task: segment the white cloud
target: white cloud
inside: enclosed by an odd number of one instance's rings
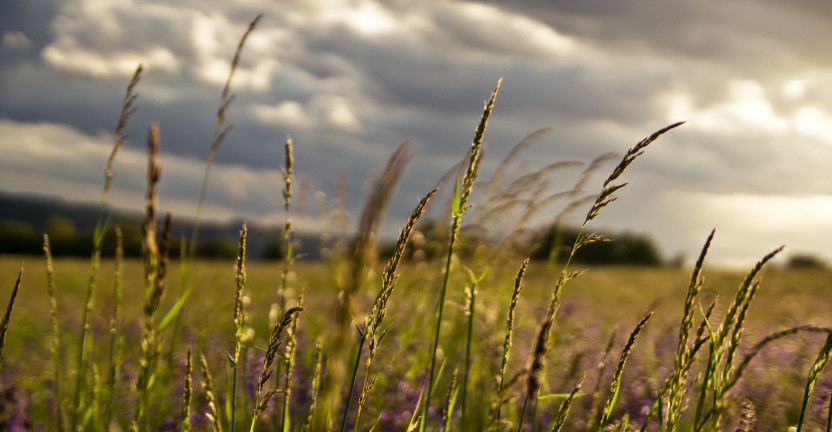
[[[573,53],[579,47],[575,40],[559,33],[551,27],[530,17],[501,10],[493,6],[470,2],[453,2],[449,8],[465,25],[479,41],[486,41],[493,44],[514,43],[522,41],[522,45],[515,48],[525,52],[534,51],[554,56]]]
[[[808,84],[806,80],[802,79],[791,79],[784,84],[782,90],[783,95],[791,99],[799,99],[803,97],[806,93],[808,89]]]
[[[117,54],[104,54],[91,50],[80,48],[63,49],[56,46],[47,46],[42,53],[44,60],[53,66],[101,77],[118,76],[130,76],[135,72],[137,65],[141,64],[149,69],[162,70],[168,72],[176,72],[180,66],[179,62],[172,52],[162,47],[151,48],[142,52],[128,52]]]
[[[795,116],[795,129],[802,134],[819,139],[832,146],[832,118],[828,114],[818,107],[810,106],[799,109]]]
[[[259,121],[265,124],[279,123],[292,125],[302,127],[308,127],[311,121],[308,116],[305,108],[300,102],[293,100],[288,100],[279,103],[275,106],[265,105],[254,105],[250,107],[251,114]]]
[[[230,69],[230,63],[238,43],[246,28],[234,23],[218,11],[204,15],[198,15],[192,23],[191,38],[197,61],[191,69],[193,74],[204,81],[220,87],[225,85]],[[248,36],[241,61],[235,71],[233,85],[238,87],[261,91],[270,89],[272,76],[280,64],[277,59],[280,53],[279,47],[281,40],[286,39],[284,32],[258,29]]]
[[[780,134],[789,130],[791,120],[780,115],[775,111],[774,106],[767,96],[765,90],[759,83],[749,80],[733,80],[726,83],[727,93],[723,100],[711,106],[705,107],[696,107],[693,101],[693,95],[686,92],[672,92],[660,97],[668,113],[668,118],[677,119],[686,119],[691,127],[720,134],[742,134],[750,131]]]
[[[357,5],[353,5],[343,2],[336,8],[328,7],[321,11],[320,18],[323,23],[332,24],[344,24],[353,30],[365,36],[372,36],[395,31],[398,27],[397,18],[388,10],[381,5],[373,1],[361,1]]]
[[[264,105],[252,105],[248,111],[259,121],[265,124],[277,123],[290,125],[300,128],[333,128],[346,131],[357,132],[362,128],[361,123],[352,104],[346,97],[326,93],[313,95],[305,105],[295,100],[283,101],[274,106]]]
[[[133,0],[104,1],[100,0],[75,0],[64,3],[59,15],[52,21],[51,26],[56,37],[41,53],[44,60],[54,67],[95,76],[130,76],[140,62],[147,68],[171,73],[179,71],[182,66],[178,54],[168,48],[169,44],[174,43],[181,28],[193,13],[186,10],[153,4],[141,4]]]
[[[661,209],[663,217],[671,219],[666,226],[657,227],[655,234],[680,237],[675,242],[694,246],[703,241],[710,227],[717,227],[716,240],[711,252],[712,260],[717,262],[750,265],[768,252],[783,244],[787,246],[786,255],[791,251],[808,251],[820,254],[828,258],[832,257],[829,245],[832,240],[832,219],[827,215],[832,214],[832,195],[781,196],[744,193],[728,193],[724,194],[695,192],[667,191],[656,203]],[[699,251],[692,247],[686,252],[691,256]],[[687,227],[686,233],[678,231],[681,226]],[[699,228],[691,230],[695,226]]]

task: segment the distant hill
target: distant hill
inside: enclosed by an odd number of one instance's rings
[[[91,242],[91,236],[99,217],[99,205],[95,204],[69,201],[55,197],[15,194],[0,191],[0,253],[24,253],[41,254],[42,234],[49,233],[54,249],[59,246],[58,255],[88,255]],[[203,256],[233,256],[242,220],[223,224],[202,221],[199,228],[199,254]],[[248,226],[247,251],[250,258],[276,258],[280,250],[279,243],[282,238],[282,229],[259,226],[250,222]],[[136,256],[140,250],[140,231],[141,213],[109,208],[111,224],[119,226],[124,232],[126,253]],[[318,235],[298,233],[294,237],[301,243],[301,250],[294,253],[302,254],[304,259],[318,259]],[[190,237],[193,229],[193,219],[180,219],[173,214],[171,236],[175,244],[181,239]]]

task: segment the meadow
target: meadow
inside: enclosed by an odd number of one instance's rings
[[[551,197],[539,196],[545,172],[560,167],[560,161],[505,184],[499,175],[487,183],[478,178],[487,124],[499,92],[499,81],[484,106],[470,146],[459,150],[463,160],[441,183],[446,202],[439,234],[426,235],[419,224],[429,200],[443,201],[436,189],[424,192],[385,259],[377,259],[378,226],[406,159],[407,147],[397,149],[369,196],[355,234],[330,244],[321,262],[301,262],[293,240],[293,142],[285,142],[283,258],[280,262],[249,261],[246,252],[247,227],[241,227],[236,261],[207,261],[194,257],[198,226],[214,156],[227,133],[226,112],[232,104],[231,81],[248,35],[256,27],[256,18],[239,43],[220,102],[193,232],[172,258],[169,217],[159,217],[158,188],[163,172],[158,124],[147,128],[148,163],[141,260],[126,260],[116,247],[116,258],[102,258],[101,246],[106,233],[120,231],[108,223],[106,203],[123,129],[135,107],[142,69],[137,68],[117,120],[112,154],[105,168],[100,217],[89,260],[51,258],[48,237],[44,236],[44,258],[0,256],[0,282],[10,298],[0,329],[1,426],[7,430],[488,430],[603,431],[830,430],[832,379],[822,373],[832,351],[828,291],[832,276],[826,269],[781,269],[769,265],[782,249],[761,253],[760,261],[743,272],[711,269],[706,254],[720,239],[704,232],[702,253],[691,267],[587,267],[574,259],[580,252],[608,239],[593,232],[592,220],[627,191],[621,177],[653,143],[683,123],[668,124],[625,151],[597,190],[586,190],[592,174],[606,170],[607,154],[589,164],[576,184],[553,196],[567,202],[556,221],[586,210],[572,246],[546,260],[529,261],[522,234],[529,212]],[[472,208],[487,216],[516,221],[487,242],[466,227]]]
[[[629,412],[633,424],[642,420],[672,362],[690,269],[625,266],[596,266],[574,280],[564,298],[552,336],[553,347],[542,381],[541,395],[564,393],[584,376],[585,395],[576,399],[564,430],[586,430],[593,401],[606,396],[617,358],[632,325],[647,311],[656,311],[626,365],[614,420]],[[0,259],[0,272],[7,287],[13,283],[12,276],[25,263],[24,283],[16,300],[12,325],[6,340],[0,380],[6,395],[3,420],[6,426],[27,423],[35,430],[55,430],[54,366],[49,344],[51,330],[47,284],[43,263],[33,256],[5,256]],[[391,335],[378,350],[379,377],[373,394],[368,396],[365,421],[357,430],[405,430],[415,409],[424,377],[431,336],[425,332],[435,307],[435,287],[441,283],[439,261],[405,264],[398,294],[390,303]],[[206,355],[221,406],[230,380],[225,352],[234,347],[234,263],[202,260],[193,263],[196,291],[183,308],[177,341],[165,348],[172,361],[174,378],[161,390],[153,430],[177,430],[187,348]],[[806,377],[824,337],[810,334],[773,344],[759,355],[732,396],[723,427],[738,426],[745,403],[754,405],[758,430],[783,430],[797,422]],[[765,273],[765,284],[745,323],[746,338],[754,342],[775,331],[808,323],[827,324],[831,300],[825,294],[832,278],[828,271],[773,268]],[[326,335],[334,324],[330,313],[337,308],[338,289],[329,277],[332,269],[328,263],[298,263],[291,278],[304,288],[304,312],[297,335],[299,359],[291,412],[301,425],[311,405],[317,336]],[[512,275],[495,273],[487,275],[478,289],[484,299],[475,327],[473,370],[478,378],[471,385],[469,407],[475,415],[465,430],[484,430],[495,374],[499,367],[504,334],[505,318],[513,286]],[[126,342],[116,384],[121,419],[113,422],[127,429],[133,413],[135,379],[143,314],[142,263],[136,259],[124,262],[123,326],[120,330]],[[73,362],[76,351],[90,263],[74,257],[55,260],[56,296],[60,309],[62,388],[72,389]],[[281,262],[249,262],[245,302],[251,332],[243,350],[247,369],[259,371],[271,326],[269,315],[282,272]],[[528,367],[540,315],[545,315],[551,282],[559,275],[540,262],[532,262],[525,277],[525,287],[517,304],[509,375]],[[457,289],[448,297],[447,334],[442,336],[448,364],[464,364],[464,350],[456,341],[464,340],[464,293]],[[111,283],[105,282],[93,310],[94,353],[100,365],[108,364],[110,317],[114,304]],[[745,276],[736,270],[709,270],[704,302],[731,297]],[[809,430],[823,429],[832,380],[822,375],[810,405]],[[210,430],[206,395],[193,383],[191,429]],[[540,401],[536,430],[546,430],[561,401],[557,397]],[[172,307],[181,288],[179,265],[172,265],[163,310]],[[503,422],[516,424],[521,407],[515,396],[505,403]],[[254,375],[248,372],[240,404],[251,406]],[[98,276],[104,281],[113,281],[114,259],[104,259]],[[359,303],[366,307],[373,299],[365,292]],[[605,351],[610,338],[614,338],[612,354]],[[465,280],[468,276],[456,271],[454,279]],[[525,382],[514,389],[522,394]],[[86,429],[104,430],[101,424]]]

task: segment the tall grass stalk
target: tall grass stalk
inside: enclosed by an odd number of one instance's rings
[[[388,329],[384,327],[384,320],[386,315],[389,299],[396,287],[399,275],[398,270],[404,255],[407,244],[417,221],[421,218],[429,201],[436,193],[438,189],[434,188],[425,195],[419,202],[408,218],[400,233],[393,253],[382,275],[382,285],[375,299],[371,313],[365,320],[355,362],[350,390],[352,390],[355,382],[364,343],[369,339],[368,355],[365,367],[365,372],[355,419],[355,427],[358,428],[361,411],[367,394],[375,380],[368,380],[370,373],[370,369],[378,348]],[[347,414],[349,409],[352,391],[348,393],[341,425],[341,431],[345,431]]]
[[[579,273],[569,272],[570,265],[577,251],[582,247],[591,243],[604,240],[604,238],[595,234],[584,235],[585,228],[599,213],[605,207],[618,198],[614,194],[626,185],[626,183],[619,184],[615,182],[638,157],[643,154],[645,148],[666,132],[685,123],[683,122],[676,122],[657,131],[642,140],[627,151],[623,158],[604,182],[600,193],[586,215],[583,222],[578,231],[578,235],[562,268],[560,277],[553,290],[549,307],[549,317],[554,320],[562,289],[569,280],[576,277]]]
[[[355,386],[360,366],[360,361],[364,346],[367,340],[368,334],[369,317],[365,317],[363,324],[358,330],[360,331],[359,342],[357,348],[356,357],[353,364],[353,368],[348,389],[347,399],[345,400],[339,431],[341,432],[345,432],[347,420],[351,403],[353,390]]]
[[[599,424],[598,432],[600,432],[604,430],[608,423],[613,410],[618,398],[623,371],[627,360],[633,348],[635,342],[638,336],[654,312],[649,312],[637,325],[631,334],[625,346],[620,359],[610,387],[610,393],[605,404]]]
[[[830,357],[830,353],[832,350],[832,334],[830,334],[821,348],[808,376],[797,427],[797,432],[801,432],[809,399],[813,391],[815,385],[822,371],[826,365]]]
[[[314,417],[318,399],[318,394],[321,378],[323,363],[323,353],[322,338],[317,338],[315,348],[316,356],[315,369],[312,381],[312,400],[306,420],[300,431],[305,432],[309,431]]]
[[[587,425],[586,430],[591,430],[595,424],[594,422],[598,419],[597,415],[600,408],[602,389],[602,384],[609,362],[608,360],[616,338],[616,331],[613,331],[608,340],[603,356],[599,365],[598,378],[592,393],[592,398],[587,416]]]
[[[192,360],[191,349],[188,347],[186,358],[186,364],[184,380],[184,386],[180,418],[180,432],[186,432],[190,430],[190,409],[192,388],[191,387],[192,383],[191,379],[192,371]]]
[[[10,299],[6,308],[2,322],[0,322],[0,367],[2,367],[3,356],[3,352],[5,345],[5,341],[14,304],[22,279],[23,271],[23,267],[21,267],[10,297]]]
[[[74,402],[74,407],[71,425],[72,425],[72,430],[76,430],[81,414],[82,407],[88,405],[84,400],[84,395],[86,392],[86,380],[88,368],[88,356],[92,350],[90,339],[92,330],[91,320],[98,267],[100,262],[100,239],[103,238],[103,229],[96,229],[92,256],[90,260],[89,273],[86,296],[82,321],[81,336],[79,345],[78,364],[76,379]]]
[[[281,338],[283,331],[287,329],[294,321],[293,316],[304,309],[298,307],[294,307],[286,311],[273,328],[264,360],[262,371],[259,379],[257,383],[256,398],[250,428],[250,432],[254,431],[257,420],[267,407],[269,402],[277,392],[277,388],[268,392],[263,395],[263,389],[272,372],[271,368],[281,346]]]
[[[719,397],[724,397],[740,380],[750,364],[762,351],[766,347],[770,344],[783,338],[804,332],[815,333],[822,333],[829,337],[832,333],[832,328],[809,325],[801,325],[779,331],[771,334],[763,338],[750,349],[731,376],[726,382]],[[714,417],[718,415],[718,407],[712,407],[698,418],[693,429],[695,431],[711,430],[706,428],[706,424]]]
[[[515,312],[523,286],[523,279],[529,262],[529,258],[525,258],[516,276],[513,290],[506,321],[506,328],[502,350],[501,363],[497,390],[495,398],[492,402],[492,407],[496,407],[496,412],[490,413],[489,417],[494,421],[489,421],[490,427],[494,426],[494,422],[500,419],[502,403],[502,397],[504,390],[505,375],[512,343],[512,336],[515,317]]]
[[[384,171],[376,182],[363,207],[357,232],[350,249],[352,265],[349,276],[339,280],[340,292],[335,314],[336,325],[335,334],[329,345],[329,360],[323,386],[323,402],[327,405],[323,411],[328,414],[339,406],[340,391],[345,373],[345,364],[344,359],[351,338],[354,313],[352,299],[362,288],[368,276],[368,271],[374,267],[377,254],[378,231],[395,188],[403,175],[412,156],[412,145],[408,140],[397,147],[388,161]],[[343,197],[338,197],[339,205],[343,205],[344,201]],[[340,190],[336,195],[341,195]]]
[[[459,391],[458,374],[458,369],[454,369],[451,380],[450,386],[446,395],[443,412],[441,432],[446,432],[449,430],[456,400]]]
[[[495,100],[502,80],[499,80],[484,108],[480,122],[475,131],[470,150],[468,166],[461,187],[457,181],[452,208],[452,222],[442,285],[437,305],[436,319],[429,371],[427,381],[427,387],[420,426],[420,432],[424,432],[428,421],[428,416],[433,387],[437,353],[446,294],[450,279],[451,265],[454,248],[463,216],[468,207],[467,202],[473,190],[474,184],[478,175],[483,146],[483,138],[489,117],[493,109]]]
[[[54,272],[52,256],[50,243],[48,235],[44,233],[43,240],[44,238],[43,248],[45,260],[45,267],[47,282],[47,288],[50,301],[50,315],[52,335],[50,348],[51,352],[54,370],[53,376],[54,382],[54,395],[56,407],[55,418],[55,429],[60,432],[64,430],[62,406],[62,399],[60,389],[61,376],[60,337],[58,321],[58,307],[55,295]]]
[[[295,314],[292,318],[292,322],[287,329],[287,338],[285,355],[286,369],[284,384],[282,392],[283,394],[283,405],[282,409],[283,417],[283,422],[282,426],[283,432],[289,432],[291,423],[290,412],[290,406],[292,387],[291,375],[294,367],[297,344],[296,336],[299,319],[299,314]],[[298,308],[303,308],[303,290],[298,295]]]
[[[121,362],[123,339],[120,335],[121,309],[122,297],[124,252],[123,235],[120,228],[116,227],[115,231],[116,235],[116,243],[115,268],[113,286],[113,308],[110,325],[109,361],[108,366],[108,384],[109,388],[106,405],[104,420],[105,429],[108,429],[112,421],[114,404],[116,390],[117,370]]]
[[[284,182],[284,188],[282,192],[284,204],[284,225],[283,234],[284,254],[279,297],[281,313],[285,313],[289,274],[293,259],[292,236],[291,238],[292,227],[290,215],[290,210],[292,194],[294,157],[292,137],[287,137],[284,145],[285,167],[281,170]],[[295,315],[289,331],[289,338],[286,349],[286,369],[282,399],[282,431],[288,432],[290,427],[289,403],[291,399],[291,375],[294,361],[295,347],[295,334],[299,315]],[[281,376],[279,361],[275,367],[275,379],[279,381]],[[298,295],[298,306],[302,308],[302,295]],[[278,418],[278,410],[275,411],[275,422]],[[277,423],[274,428],[277,429]]]
[[[518,423],[518,432],[522,430],[524,423],[525,416],[529,403],[535,404],[540,386],[540,375],[544,369],[545,359],[549,345],[550,330],[554,321],[547,317],[540,325],[537,334],[529,368],[524,403]]]
[[[575,397],[576,397],[584,382],[585,378],[584,376],[576,385],[567,397],[561,404],[559,408],[552,428],[552,432],[560,432],[564,426],[569,412]]]
[[[721,421],[721,415],[726,407],[724,397],[727,392],[727,388],[734,370],[733,358],[740,341],[744,321],[748,306],[753,298],[757,285],[756,279],[766,263],[783,250],[781,246],[763,257],[750,271],[741,284],[719,327],[715,330],[709,329],[709,343],[710,349],[709,356],[697,406],[694,424],[709,429],[718,429]],[[708,394],[711,394],[710,401],[711,406],[707,416],[704,416]]]
[[[221,99],[217,111],[217,115],[214,127],[212,142],[205,169],[198,202],[197,210],[194,221],[194,225],[190,240],[189,251],[189,257],[194,257],[196,249],[199,221],[200,221],[207,190],[212,165],[219,147],[232,127],[231,125],[225,126],[226,111],[236,96],[230,92],[232,80],[241,58],[243,48],[248,37],[252,33],[260,19],[262,18],[262,14],[258,14],[250,23],[240,40],[231,63],[229,73],[221,95]]]
[[[118,122],[115,131],[115,141],[105,169],[105,184],[102,191],[99,214],[93,236],[93,246],[91,254],[88,281],[81,328],[74,398],[74,408],[71,423],[71,429],[76,430],[80,419],[82,407],[87,405],[83,401],[83,397],[86,391],[86,380],[88,368],[88,356],[92,350],[90,339],[92,330],[91,317],[97,280],[98,267],[100,262],[101,247],[106,231],[107,222],[106,213],[106,203],[112,180],[114,176],[112,168],[116,155],[127,137],[123,135],[123,130],[135,109],[133,105],[137,97],[134,90],[139,81],[143,68],[139,64],[127,88]]]
[[[476,310],[475,306],[479,284],[485,276],[484,272],[478,279],[469,269],[470,280],[465,289],[466,299],[465,315],[467,316],[466,342],[464,372],[461,387],[462,396],[461,401],[460,426],[463,430],[465,427],[466,413],[467,391],[471,369],[471,355],[474,331],[475,314]]]
[[[693,358],[694,354],[689,344],[689,339],[696,311],[695,302],[703,284],[703,269],[706,256],[714,237],[715,230],[712,230],[705,243],[695,264],[691,277],[685,301],[678,339],[677,349],[674,358],[674,367],[665,384],[667,391],[667,400],[666,427],[668,432],[674,432],[681,415],[685,396],[686,384],[689,370],[686,366]],[[657,404],[662,404],[660,396],[657,400]]]
[[[236,431],[237,378],[244,328],[243,291],[246,285],[246,268],[245,264],[246,254],[246,241],[247,229],[245,223],[240,231],[236,264],[236,275],[235,280],[236,284],[234,310],[235,344],[234,352],[233,356],[226,353],[232,372],[232,383],[230,391],[230,428],[231,432]]]
[[[208,412],[205,413],[211,424],[213,432],[221,432],[223,431],[216,397],[213,391],[213,382],[208,365],[207,360],[203,354],[200,354],[200,362],[202,377],[201,386],[207,402]]]
[[[709,321],[716,307],[718,299],[715,298],[706,311],[702,312],[703,318],[697,330],[697,334],[690,348],[687,359],[682,368],[681,375],[688,376],[696,358],[696,356],[704,345],[710,341],[710,338],[703,337],[706,329],[711,330]],[[671,381],[668,379],[660,390],[657,397],[646,413],[644,422],[640,430],[642,432],[646,431],[651,419],[654,415],[658,415],[659,427],[664,427],[665,422],[662,410],[662,404],[664,396],[670,388]]]
[[[160,149],[160,141],[158,125],[154,123],[148,129],[148,156],[147,183],[144,214],[142,223],[143,231],[142,254],[144,277],[145,301],[143,313],[144,317],[144,325],[141,342],[142,356],[139,364],[140,368],[136,384],[137,398],[133,426],[134,430],[147,430],[151,397],[150,393],[155,377],[159,345],[155,322],[156,314],[163,298],[169,250],[171,218],[170,213],[167,214],[160,242],[157,237],[158,189],[161,176]]]
[[[284,146],[285,162],[285,166],[282,170],[282,174],[284,182],[284,188],[282,192],[284,205],[284,218],[283,241],[285,254],[279,296],[281,313],[285,312],[286,308],[286,293],[288,285],[288,279],[291,262],[293,255],[291,240],[291,235],[292,227],[290,215],[290,209],[292,194],[294,157],[293,153],[293,142],[291,137],[287,137]]]

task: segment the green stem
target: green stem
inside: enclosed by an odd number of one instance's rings
[[[528,394],[524,401],[523,407],[521,413],[520,419],[519,419],[517,432],[520,432],[522,429],[529,400]]]
[[[471,289],[471,301],[469,317],[468,318],[467,341],[466,348],[465,371],[463,379],[460,421],[461,430],[465,428],[466,412],[466,400],[470,369],[470,358],[473,334],[474,328],[473,330],[475,308],[476,292],[476,284],[474,284]]]
[[[363,401],[365,397],[368,390],[367,386],[367,382],[370,370],[370,364],[369,360],[366,364],[364,378],[363,376],[362,390],[357,409],[356,417],[354,422],[357,428],[362,410],[363,406]]]
[[[233,432],[236,430],[236,402],[237,380],[237,366],[236,362],[233,368],[233,373],[231,395],[231,406],[230,427],[230,431]],[[235,360],[235,361],[239,361],[239,358]]]
[[[712,347],[709,356],[708,364],[704,376],[694,421],[693,425],[697,426],[697,431],[700,427],[700,420],[702,417],[707,391],[710,376],[712,372],[713,368],[713,362],[714,352]]]
[[[351,403],[352,393],[356,380],[363,348],[366,338],[367,329],[365,324],[365,328],[363,329],[357,352],[350,384],[341,423],[339,431],[344,432],[346,429],[346,422],[350,404]]]
[[[74,398],[75,406],[72,421],[72,430],[76,430],[80,419],[81,411],[82,407],[86,405],[82,403],[82,395],[85,385],[87,368],[86,364],[87,360],[87,355],[91,329],[91,316],[95,289],[98,264],[100,257],[100,244],[96,240],[91,258],[88,283],[88,287],[86,295],[84,313],[82,321],[81,339],[80,343],[78,359],[78,373],[76,379],[76,385]],[[96,238],[100,236],[101,224],[99,223],[96,232]]]
[[[432,392],[436,361],[436,356],[439,340],[443,312],[446,293],[449,283],[453,250],[455,242],[461,221],[462,213],[456,213],[454,216],[446,262],[443,283],[437,308],[437,316],[434,339],[432,349],[431,361],[428,378],[425,404],[423,410],[422,420],[420,424],[420,432],[424,432],[426,427],[428,411]]]

